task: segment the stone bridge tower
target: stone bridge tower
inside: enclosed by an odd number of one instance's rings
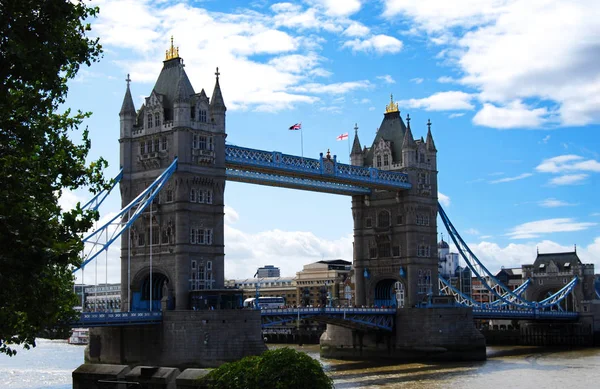
[[[438,269],[436,243],[437,239],[437,152],[432,136],[429,121],[426,141],[422,138],[415,140],[411,131],[410,118],[407,114],[406,124],[400,116],[400,112],[392,97],[371,147],[362,149],[358,138],[357,127],[351,153],[351,164],[359,166],[365,166],[406,173],[412,186],[410,190],[395,192],[374,190],[370,196],[352,196],[352,209],[354,224],[354,240],[355,300],[357,305],[397,305],[411,307],[438,293],[437,275]]]
[[[178,168],[153,203],[138,219],[128,233],[123,234],[121,245],[121,277],[123,310],[160,310],[160,299],[167,293],[170,306],[177,309],[189,309],[189,291],[223,288],[224,282],[224,204],[225,170],[224,154],[225,140],[225,107],[219,84],[219,73],[217,67],[216,80],[211,100],[207,96],[203,88],[199,94],[195,92],[186,74],[183,61],[171,37],[171,44],[154,87],[139,110],[135,110],[128,79],[126,92],[120,113],[120,161],[123,168],[123,178],[120,184],[123,208],[161,174],[177,156]]]

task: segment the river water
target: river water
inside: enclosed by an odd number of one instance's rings
[[[305,352],[323,363],[325,370],[334,378],[335,389],[352,388],[404,388],[417,389],[444,388],[487,389],[500,386],[510,388],[591,388],[600,386],[600,349],[566,350],[553,350],[536,348],[500,347],[488,347],[488,360],[483,362],[432,364],[378,364],[320,359],[318,345],[291,346]],[[63,341],[53,341],[41,339],[33,350],[22,350],[14,357],[0,356],[0,388],[15,389],[71,389],[71,374],[83,361],[84,346],[70,345]]]

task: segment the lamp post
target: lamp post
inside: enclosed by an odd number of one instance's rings
[[[258,278],[255,285],[256,290],[255,295],[255,309],[260,309],[259,302],[259,294],[260,282]]]

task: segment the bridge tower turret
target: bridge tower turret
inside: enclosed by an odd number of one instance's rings
[[[358,166],[363,166],[364,156],[363,151],[361,148],[360,142],[358,136],[358,126],[356,123],[354,128],[355,132],[355,135],[352,148],[351,150],[350,157],[351,165]]]
[[[168,297],[170,308],[189,309],[191,291],[224,288],[224,199],[225,177],[224,149],[225,141],[225,107],[218,83],[214,95],[221,104],[213,103],[214,109],[209,114],[209,102],[204,90],[196,94],[185,72],[182,58],[171,37],[171,46],[167,51],[161,72],[149,96],[136,115],[128,85],[121,115],[121,160],[125,172],[121,183],[122,205],[126,205],[158,177],[177,156],[179,165],[167,184],[130,229],[130,234],[124,233],[121,244],[121,284],[123,310],[160,310],[162,297]],[[219,120],[211,120],[214,111],[220,113]]]
[[[422,138],[414,141],[408,114],[406,125],[400,116],[400,111],[392,96],[371,148],[365,149],[362,160],[354,153],[353,164],[373,167],[382,170],[398,171],[407,174],[412,185],[410,190],[394,192],[376,190],[369,196],[353,196],[352,207],[354,222],[354,258],[356,305],[399,305],[409,307],[428,300],[429,296],[438,294],[437,278],[438,272],[436,245],[437,241],[437,180],[436,151],[430,129],[425,142]]]

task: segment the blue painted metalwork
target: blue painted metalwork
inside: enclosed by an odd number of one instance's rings
[[[264,172],[248,171],[228,168],[226,171],[228,181],[234,181],[283,187],[308,190],[329,193],[345,195],[370,195],[371,189],[367,188],[335,182],[319,181],[305,178],[290,176],[285,176],[270,174]]]
[[[160,174],[156,180],[110,220],[105,224],[84,238],[84,252],[82,258],[82,263],[80,267],[72,270],[74,272],[84,267],[100,254],[106,250],[125,230],[129,228],[142,213],[146,207],[150,204],[169,179],[177,167],[177,159],[176,157],[169,167],[164,172]],[[110,235],[105,242],[100,242],[102,236],[107,230]]]
[[[230,145],[225,145],[225,160],[227,169],[249,172],[263,172],[272,175],[273,179],[281,179],[280,184],[290,184],[281,178],[284,176],[292,176],[298,178],[303,178],[331,183],[340,183],[353,186],[391,190],[411,189],[411,185],[406,174],[392,171],[381,171],[375,168],[356,166],[338,163],[336,157],[330,158],[324,158],[314,159],[284,154],[280,152],[259,150]],[[268,185],[273,185],[273,180],[267,180],[263,182]]]
[[[322,308],[296,308],[274,309],[261,309],[261,316],[263,329],[298,320],[310,319],[320,321],[325,321],[339,325],[354,328],[359,327],[391,331],[394,326],[394,321],[396,313],[396,309],[382,308],[336,308],[326,307]]]
[[[440,216],[449,234],[456,246],[459,252],[473,273],[480,281],[484,287],[496,297],[496,301],[493,304],[495,308],[500,300],[502,305],[520,308],[525,308],[548,309],[559,305],[573,290],[578,281],[578,277],[576,277],[556,293],[540,302],[532,302],[525,299],[520,295],[523,293],[517,293],[506,286],[491,273],[479,260],[469,248],[451,222],[439,203],[438,208]],[[488,280],[492,282],[493,286],[489,284]]]
[[[577,320],[580,314],[576,312],[554,311],[543,310],[535,308],[531,309],[491,309],[473,308],[473,317],[477,319],[504,319],[508,320],[517,319],[542,320]]]
[[[94,210],[97,210],[106,198],[114,188],[120,181],[123,175],[123,169],[121,168],[117,176],[113,180],[112,186],[107,190],[102,190],[97,194],[89,201],[82,207],[82,210],[86,210],[90,208]]]
[[[82,312],[80,321],[71,324],[71,327],[90,327],[113,326],[135,325],[156,324],[160,324],[162,321],[162,312]]]

